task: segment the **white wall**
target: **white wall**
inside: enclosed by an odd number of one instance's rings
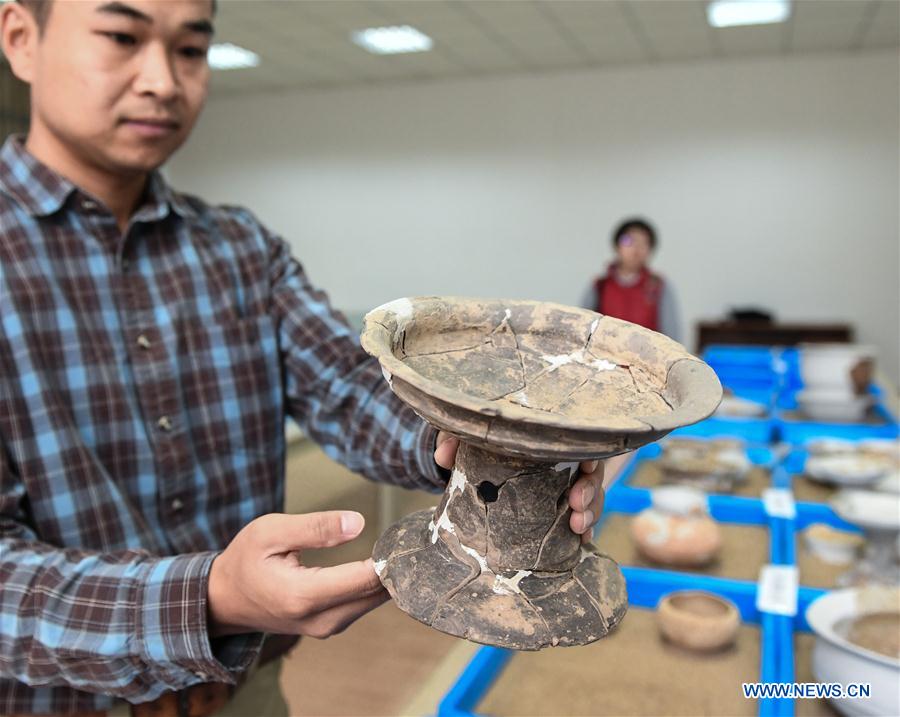
[[[722,315],[732,304],[770,306],[781,320],[848,321],[857,326],[859,340],[878,344],[886,373],[897,378],[900,313],[900,258],[898,254],[899,134],[897,53],[701,63],[287,94],[212,99],[190,144],[174,159],[169,172],[176,186],[214,200],[244,204],[288,239],[314,281],[329,290],[336,305],[354,314],[401,295],[444,294],[518,297],[577,303],[587,281],[610,260],[609,230],[623,215],[642,212],[658,224],[662,244],[654,263],[677,287],[686,322]]]

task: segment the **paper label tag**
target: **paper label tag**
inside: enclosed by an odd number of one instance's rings
[[[758,585],[756,604],[757,609],[761,612],[792,617],[797,614],[798,602],[798,570],[796,566],[766,565],[761,570]]]
[[[763,491],[762,497],[764,505],[764,509],[768,516],[777,518],[794,519],[796,516],[796,507],[792,493],[789,489],[779,488],[768,488]]]

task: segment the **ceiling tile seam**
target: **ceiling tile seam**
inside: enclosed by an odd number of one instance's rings
[[[725,53],[720,41],[720,37],[717,33],[715,28],[709,23],[707,16],[707,3],[701,0],[696,5],[700,14],[700,19],[706,30],[706,36],[708,40],[710,49],[714,57],[724,57]]]
[[[530,71],[537,71],[533,61],[516,46],[501,34],[482,16],[478,14],[467,0],[445,0],[447,5],[454,8],[457,12],[463,16],[491,42],[505,52],[507,56],[522,67]]]
[[[785,23],[782,35],[781,50],[783,54],[791,54],[794,49],[795,13],[797,11],[791,11]]]
[[[601,64],[597,58],[591,55],[584,43],[564,24],[556,13],[552,11],[550,3],[539,0],[534,0],[534,4],[536,9],[547,21],[555,30],[562,40],[575,50],[574,54],[580,56],[587,66],[600,66]]]
[[[326,32],[336,39],[349,44],[350,40],[341,28],[337,26],[331,21],[324,17],[308,11],[303,2],[298,2],[297,5],[303,7],[303,13],[310,22]],[[378,78],[368,73],[365,68],[335,57],[328,55],[323,56],[333,65],[341,67],[345,70],[349,70],[365,83],[377,81]]]
[[[884,0],[869,0],[861,18],[854,33],[854,37],[847,49],[853,52],[859,52],[863,47],[866,38],[874,24],[874,20],[880,7]]]
[[[622,13],[628,26],[641,49],[646,53],[647,59],[651,62],[659,62],[659,56],[644,27],[630,5],[628,0],[618,0],[617,5]]]

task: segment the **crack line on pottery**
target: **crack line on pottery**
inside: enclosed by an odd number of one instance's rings
[[[607,618],[604,614],[600,604],[596,601],[588,590],[578,577],[573,573],[572,578],[579,586],[587,597],[589,602],[594,608],[597,613],[606,632],[608,633],[609,629],[609,622]]]
[[[535,561],[532,567],[534,570],[540,563],[543,552],[549,539],[559,524],[562,519],[566,514],[568,510],[567,504],[557,515],[554,521],[541,541]]]
[[[404,358],[406,359],[411,358],[420,358],[441,355],[445,355],[453,353],[465,352],[475,350],[482,348],[484,343],[458,348],[441,350],[422,353],[409,354],[407,353]]]
[[[431,532],[431,543],[435,544],[438,539],[441,527],[449,533],[455,534],[455,527],[449,517],[448,511],[452,500],[457,491],[463,494],[466,484],[466,477],[464,473],[458,469],[454,468],[451,475],[443,510],[436,523],[433,518],[428,527]]]

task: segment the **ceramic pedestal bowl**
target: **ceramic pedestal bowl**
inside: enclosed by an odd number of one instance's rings
[[[628,602],[623,578],[614,560],[586,545],[569,528],[568,490],[578,476],[578,461],[605,458],[631,450],[713,413],[722,395],[714,371],[668,338],[631,324],[585,310],[537,302],[427,297],[393,301],[366,315],[362,346],[379,360],[395,394],[432,424],[462,439],[452,476],[438,508],[410,514],[391,527],[377,542],[373,555],[380,578],[400,608],[435,629],[482,643],[520,649],[585,644],[604,637],[624,616]]]

